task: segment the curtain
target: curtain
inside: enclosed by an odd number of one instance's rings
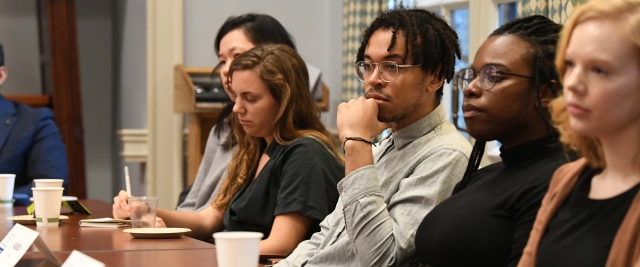
[[[363,83],[359,81],[355,72],[354,65],[356,59],[357,51],[360,46],[363,36],[364,31],[377,16],[382,12],[387,10],[388,0],[343,0],[343,35],[342,58],[342,98],[344,102],[358,97],[364,94]]]
[[[548,17],[557,23],[564,24],[570,15],[573,13],[574,9],[583,4],[588,2],[590,0],[518,0],[518,16],[523,17],[536,14],[543,15]]]

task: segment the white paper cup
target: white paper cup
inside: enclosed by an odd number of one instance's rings
[[[259,261],[259,247],[263,234],[258,232],[220,232],[212,234],[215,240],[217,261],[219,267],[254,267],[258,265]]]
[[[63,187],[63,184],[64,180],[62,179],[35,179],[33,180],[34,184],[34,187],[38,188],[41,187]]]
[[[61,207],[61,201],[64,188],[60,187],[36,187],[32,188],[34,200],[36,217],[36,222],[37,226],[59,226],[59,218]]]
[[[13,203],[13,194],[15,178],[15,174],[0,174],[0,206],[3,207],[12,207]]]

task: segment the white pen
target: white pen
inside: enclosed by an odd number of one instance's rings
[[[125,166],[124,169],[125,173],[126,189],[128,196],[132,196],[131,191],[130,178],[129,173],[128,166]]]

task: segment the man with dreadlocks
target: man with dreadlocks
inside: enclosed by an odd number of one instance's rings
[[[416,250],[423,263],[434,266],[516,266],[528,239],[535,218],[554,171],[568,160],[550,122],[547,106],[559,90],[558,76],[554,64],[555,48],[562,26],[543,16],[536,15],[518,19],[504,25],[492,33],[479,49],[471,67],[457,72],[458,85],[464,93],[464,117],[469,133],[476,140],[466,172],[461,182],[456,186],[453,196],[446,200],[425,217],[416,234]],[[502,162],[493,164],[478,170],[486,141],[497,140],[502,144],[501,153]]]
[[[400,8],[378,16],[365,32],[357,57],[355,67],[359,79],[365,83],[365,96],[339,105],[337,125],[340,137],[344,144],[346,177],[338,184],[340,198],[334,211],[320,224],[321,230],[299,245],[293,253],[277,266],[403,266],[416,264],[414,237],[419,222],[432,208],[450,195],[454,186],[461,178],[471,149],[470,145],[445,118],[441,100],[444,81],[453,79],[455,58],[460,56],[460,48],[456,34],[444,20],[425,10]],[[377,144],[371,143],[371,139],[387,127],[391,128],[392,134]]]

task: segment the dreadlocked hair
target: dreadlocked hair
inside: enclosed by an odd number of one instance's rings
[[[457,34],[447,22],[432,12],[421,9],[410,9],[400,6],[400,7],[386,12],[379,15],[365,31],[363,40],[357,54],[356,62],[364,60],[364,56],[365,50],[373,33],[380,29],[388,30],[392,29],[392,36],[391,43],[387,50],[388,52],[396,45],[396,35],[399,31],[403,34],[406,40],[405,45],[405,51],[407,51],[403,57],[403,64],[409,56],[407,52],[411,51],[412,64],[420,64],[422,69],[427,72],[433,74],[437,74],[440,79],[446,79],[449,83],[454,75],[455,60],[461,58],[461,51]],[[443,94],[443,86],[436,91],[436,100],[439,104]]]
[[[509,35],[517,37],[527,42],[530,46],[530,52],[525,59],[529,61],[532,70],[534,70],[533,80],[536,94],[537,109],[545,122],[549,126],[549,130],[555,133],[555,129],[551,121],[548,111],[544,109],[541,100],[541,86],[545,83],[556,98],[560,92],[558,89],[560,80],[554,62],[555,58],[556,46],[560,36],[562,25],[556,23],[544,16],[536,15],[527,17],[519,18],[505,24],[493,32],[489,37],[498,36]],[[461,191],[469,182],[471,175],[478,170],[484,151],[486,143],[486,140],[476,140],[469,161],[467,168],[462,179],[454,189],[454,193]]]
[[[540,86],[545,83],[549,88],[555,97],[559,95],[559,91],[554,83],[559,84],[560,80],[555,65],[555,58],[556,46],[558,42],[562,25],[554,22],[545,16],[536,15],[526,17],[517,19],[505,24],[493,32],[489,37],[505,35],[510,35],[515,36],[527,42],[531,48],[531,52],[528,56],[531,63],[531,69],[534,70],[534,86],[536,90],[537,108],[545,122],[549,125],[550,129],[554,128],[547,111],[542,108]]]
[[[455,186],[452,194],[454,194],[460,191],[465,188],[470,179],[469,178],[474,171],[478,170],[482,157],[484,153],[486,142],[480,140],[476,140],[473,147],[469,160],[468,164],[462,179],[459,183]]]

